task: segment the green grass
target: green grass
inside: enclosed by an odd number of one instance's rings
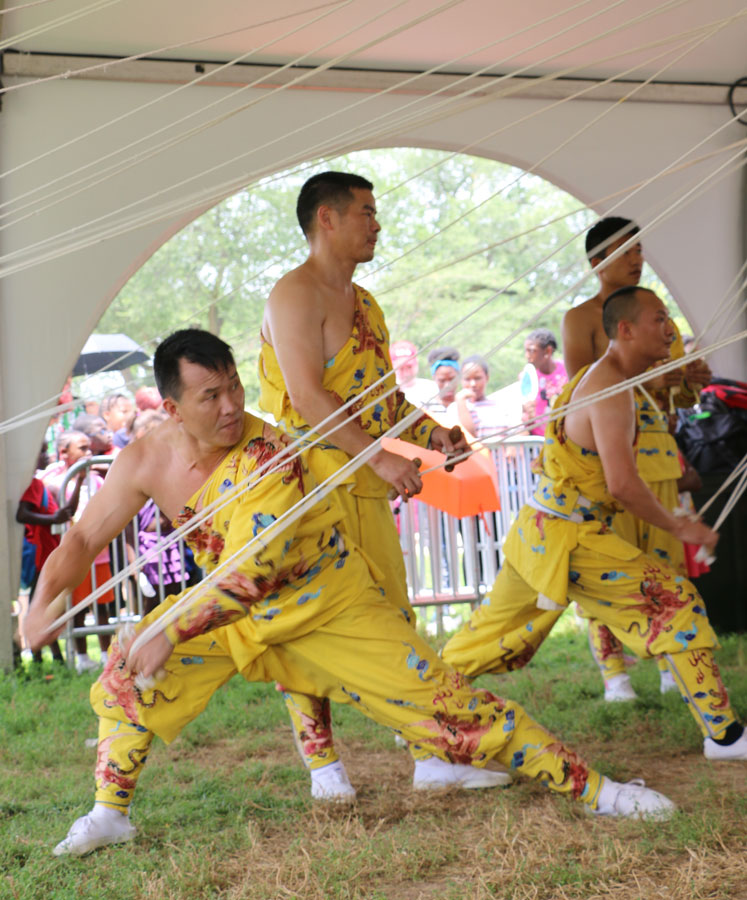
[[[679,697],[659,695],[656,664],[641,661],[630,672],[640,699],[632,704],[604,704],[602,684],[589,655],[585,633],[566,615],[527,668],[505,676],[480,678],[480,684],[522,703],[537,718],[614,778],[625,779],[642,774],[675,798],[683,810],[668,824],[598,821],[584,815],[581,807],[527,782],[502,792],[416,796],[409,789],[411,766],[407,754],[394,748],[390,734],[349,707],[334,707],[335,732],[360,798],[354,809],[320,807],[310,802],[307,775],[293,751],[282,700],[272,685],[250,685],[236,678],[215,695],[208,708],[169,748],[157,741],[139,785],[133,816],[139,836],[127,847],[107,848],[84,859],[54,859],[50,850],[92,803],[94,750],[84,745],[97,732],[87,693],[94,676],[76,676],[49,663],[0,678],[0,900],[100,900],[183,900],[299,897],[305,900],[507,898],[514,900],[580,898],[740,898],[747,817],[746,764],[710,764],[702,758],[699,732]],[[717,657],[737,712],[747,718],[747,636],[726,636]]]

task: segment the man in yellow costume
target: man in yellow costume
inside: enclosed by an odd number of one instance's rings
[[[444,648],[443,659],[468,676],[506,671],[526,665],[570,601],[576,601],[588,617],[598,619],[620,640],[642,657],[664,656],[675,682],[702,731],[706,758],[725,760],[747,759],[747,737],[732,710],[711,651],[716,643],[703,603],[694,586],[661,559],[645,553],[616,533],[615,518],[621,508],[678,538],[713,549],[719,536],[701,522],[675,516],[659,502],[637,472],[634,450],[638,437],[634,393],[629,388],[583,408],[573,409],[549,424],[541,457],[542,473],[533,497],[521,510],[505,541],[505,561],[487,600]],[[620,289],[604,301],[604,327],[610,343],[601,360],[576,374],[556,402],[555,409],[569,402],[583,400],[646,371],[656,360],[664,357],[674,335],[665,305],[647,289],[633,287]]]
[[[634,240],[616,259],[609,258],[639,232],[638,226],[630,219],[614,216],[601,219],[587,232],[585,244],[586,255],[593,267],[609,262],[597,271],[599,290],[596,295],[565,313],[562,326],[564,357],[569,378],[601,357],[609,344],[602,325],[602,306],[607,297],[620,288],[639,284],[644,259],[641,243]],[[635,391],[639,436],[636,449],[637,471],[655,495],[668,510],[673,511],[679,504],[677,483],[682,474],[676,442],[669,431],[667,412],[673,402],[678,406],[691,406],[697,399],[691,384],[703,386],[710,382],[711,372],[703,360],[688,363],[685,372],[675,371],[656,379],[659,387],[649,392],[644,388]],[[596,619],[589,619],[589,644],[605,684],[605,699],[611,702],[634,700],[636,695],[626,670],[623,647],[608,628]],[[615,518],[616,531],[645,552],[665,561],[680,574],[687,575],[683,544],[669,533],[622,511]],[[661,693],[676,690],[677,686],[664,660],[658,659]],[[669,356],[677,359],[685,354],[678,328],[672,323],[675,334]]]
[[[136,649],[131,640],[113,640],[106,668],[91,690],[91,704],[100,718],[95,801],[92,811],[77,820],[54,854],[83,855],[103,845],[128,841],[136,834],[128,816],[133,794],[156,734],[169,742],[203,709],[217,688],[238,672],[247,680],[282,680],[290,689],[348,703],[444,760],[481,768],[492,758],[579,800],[601,815],[662,818],[670,815],[675,806],[661,794],[634,783],[622,785],[602,776],[530,718],[520,706],[484,690],[471,689],[462,675],[449,668],[390,604],[372,578],[366,560],[348,534],[335,494],[311,496],[322,452],[310,450],[295,459],[287,456],[287,436],[243,412],[243,392],[228,345],[206,332],[190,329],[173,334],[157,348],[154,364],[157,384],[170,420],[126,448],[114,463],[105,485],[45,564],[27,621],[27,633],[33,648],[52,641],[53,598],[77,584],[99,550],[129,521],[148,496],[174,521],[185,522],[202,513],[205,517],[189,538],[198,562],[213,574],[179,609]],[[270,532],[279,517],[305,498],[309,505],[293,523]],[[180,597],[171,597],[137,626],[139,631],[166,616]],[[235,489],[254,475],[249,490]],[[159,672],[155,685],[142,682]]]
[[[351,280],[358,264],[372,260],[380,230],[371,181],[350,173],[326,172],[311,177],[302,187],[297,202],[298,222],[310,246],[307,261],[281,278],[269,296],[262,326],[262,347],[259,365],[260,403],[291,436],[309,443],[320,436],[325,469],[332,473],[417,409],[398,391],[389,353],[389,335],[383,314],[372,295]],[[413,625],[414,617],[408,598],[404,562],[387,495],[393,488],[406,499],[422,489],[416,464],[382,449],[339,490],[337,499],[346,512],[349,532],[377,570],[386,598]],[[285,691],[285,697],[300,752],[310,773],[312,796],[320,799],[353,800],[355,793],[333,744],[328,702]],[[469,766],[447,765],[418,744],[409,748],[415,760],[414,786],[427,789],[454,785],[467,788],[492,787],[507,782],[504,773],[477,771]],[[466,449],[465,441],[451,442],[448,431],[424,413],[417,416],[399,437],[415,444],[448,452]],[[345,412],[338,412],[348,401],[355,401]]]

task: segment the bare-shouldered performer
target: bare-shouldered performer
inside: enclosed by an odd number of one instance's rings
[[[712,652],[716,642],[703,602],[694,586],[665,563],[620,537],[615,530],[615,516],[621,508],[683,540],[713,549],[719,536],[703,523],[675,516],[660,503],[638,474],[634,450],[637,426],[634,392],[629,389],[548,423],[541,459],[542,470],[536,490],[510,530],[504,546],[505,561],[486,603],[473,613],[469,622],[444,646],[443,659],[472,678],[484,672],[504,672],[527,664],[569,602],[575,601],[589,617],[598,619],[641,657],[663,656],[704,737],[704,753],[709,759],[747,760],[747,736],[732,710]],[[570,400],[581,400],[643,372],[665,355],[674,334],[666,307],[658,297],[646,289],[633,287],[617,290],[605,300],[603,323],[610,342],[602,359],[573,377],[556,402],[556,409]]]
[[[272,536],[264,529],[307,494],[315,483],[317,451],[309,450],[296,460],[280,459],[288,437],[243,410],[243,392],[229,347],[211,334],[190,328],[169,337],[158,348],[153,367],[170,421],[121,452],[100,492],[45,564],[27,621],[29,642],[36,648],[55,637],[46,630],[54,596],[77,583],[98,552],[120,530],[150,495],[173,518],[188,521],[217,499],[228,500],[219,512],[205,519],[189,537],[199,563],[213,573],[205,593],[138,651],[114,639],[105,669],[91,690],[91,703],[99,718],[95,805],[91,811],[77,820],[54,854],[83,855],[103,845],[128,841],[136,835],[129,817],[130,805],[155,734],[170,742],[204,708],[212,694],[238,671],[248,680],[285,682],[290,688],[349,703],[411,741],[421,743],[442,759],[481,767],[493,758],[587,804],[598,813],[617,816],[667,817],[674,805],[656,791],[609,781],[530,718],[519,705],[483,690],[470,689],[461,675],[449,668],[385,599],[373,581],[367,563],[345,531],[345,519],[333,496],[319,498],[293,525]],[[243,493],[225,494],[232,486],[242,484],[266,462],[276,466]],[[143,625],[156,623],[177,598],[171,597],[145,618]],[[138,675],[150,676],[161,667],[166,671],[152,688],[138,683]],[[264,541],[250,553],[245,550],[249,539],[265,531]]]
[[[300,190],[297,205],[298,222],[310,246],[307,261],[282,277],[271,291],[264,315],[260,364],[260,404],[295,438],[314,439],[316,427],[349,400],[359,398],[347,413],[332,420],[346,423],[322,442],[324,456],[331,472],[362,451],[414,409],[400,391],[390,392],[396,385],[389,352],[389,336],[382,311],[371,294],[352,281],[357,265],[372,260],[380,231],[372,183],[352,173],[326,172],[311,177]],[[338,493],[338,501],[345,509],[356,542],[380,570],[382,587],[389,602],[413,623],[415,617],[408,600],[404,562],[387,497],[392,486],[406,499],[422,489],[416,464],[382,449]],[[312,796],[335,800],[351,799],[356,795],[334,746],[326,701],[284,692],[298,745],[311,776]],[[414,786],[424,789],[455,785],[468,788],[491,787],[505,783],[506,774],[444,764],[421,746],[409,747],[415,761]],[[400,435],[404,440],[448,452],[467,448],[463,439],[452,443],[447,430],[423,413]]]
[[[617,258],[610,260],[612,253],[638,234],[638,226],[631,219],[615,216],[601,219],[588,231],[585,241],[586,254],[592,267],[608,263],[597,270],[599,290],[595,296],[567,312],[563,320],[564,358],[569,377],[601,357],[607,348],[608,340],[602,325],[603,302],[617,289],[638,285],[644,261],[643,245],[637,239]],[[702,359],[687,364],[684,372],[677,370],[655,379],[644,389],[635,392],[639,433],[636,454],[638,472],[656,496],[671,512],[679,503],[677,483],[682,474],[676,442],[670,433],[667,412],[672,400],[679,406],[691,406],[697,399],[691,385],[704,386],[710,382],[711,371]],[[588,631],[590,648],[604,682],[604,696],[608,702],[633,701],[637,697],[626,668],[623,646],[605,626],[596,620],[590,618]],[[664,560],[682,575],[687,575],[684,546],[675,536],[626,512],[616,516],[616,529],[623,537],[649,554]],[[658,659],[661,693],[678,689],[665,661]],[[669,352],[672,357],[683,356],[684,350],[679,333],[672,322],[676,335]]]

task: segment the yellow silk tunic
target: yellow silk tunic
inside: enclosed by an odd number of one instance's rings
[[[353,597],[355,592],[325,589],[333,573],[340,569],[348,556],[336,527],[344,515],[331,494],[308,509],[300,518],[264,542],[261,533],[304,498],[318,481],[311,469],[321,453],[311,450],[289,462],[274,462],[274,458],[289,441],[286,435],[247,413],[242,439],[190,500],[174,524],[182,525],[223,494],[232,498],[186,537],[198,564],[211,573],[238,551],[240,556],[215,572],[206,593],[165,630],[175,645],[214,628],[214,638],[229,650],[229,634],[239,634],[238,643],[243,647],[249,641],[259,652],[269,643],[299,637],[330,618]],[[258,478],[249,490],[232,496],[226,492],[253,476]],[[269,461],[278,471],[256,477],[257,470]],[[219,627],[241,619],[239,631]],[[156,610],[163,613],[166,603]]]
[[[622,561],[634,559],[641,554],[640,549],[617,535],[612,529],[615,517],[621,508],[608,491],[598,453],[575,445],[565,434],[564,421],[555,419],[548,424],[540,462],[542,469],[539,482],[533,497],[533,505],[524,504],[504,546],[505,557],[525,581],[535,590],[557,606],[567,605],[569,579],[575,577],[570,565],[571,552],[579,546]],[[586,369],[582,369],[563,389],[555,404],[559,406],[567,403]]]
[[[398,390],[383,397],[384,393],[396,384],[389,353],[389,335],[383,313],[371,294],[355,284],[355,308],[351,335],[341,349],[324,364],[322,387],[343,403],[359,398],[346,412],[373,438],[380,437],[415,408]],[[260,407],[274,416],[276,421],[294,438],[305,437],[310,441],[318,435],[292,406],[284,378],[273,347],[263,340],[259,362]],[[390,486],[368,466],[361,466],[355,474],[351,493],[364,497],[386,497]],[[432,432],[439,424],[424,413],[400,435],[403,439],[427,448]],[[349,455],[336,447],[333,436],[317,445],[324,449],[325,476],[338,469],[350,459]]]

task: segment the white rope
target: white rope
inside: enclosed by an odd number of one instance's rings
[[[110,173],[117,175],[189,139],[210,129],[282,92],[299,85],[326,70],[343,62],[353,54],[382,42],[453,6],[460,4],[465,0],[448,0],[435,10],[407,22],[366,43],[356,50],[344,53],[300,75],[288,82],[227,112],[163,141],[155,147],[147,148],[139,154],[130,155],[125,163],[118,163],[82,181],[86,190],[107,180]],[[50,182],[51,184],[96,165],[103,160],[120,155],[160,134],[203,114],[208,110],[265,83],[267,75],[261,75],[253,81],[170,123],[102,157]],[[298,66],[306,58],[315,54],[377,20],[385,17],[393,10],[407,4],[410,0],[397,0],[393,5],[372,15],[368,20],[357,24],[341,35],[336,35],[275,71],[275,76]],[[205,170],[198,175],[174,184],[150,196],[154,197],[173,190],[195,179],[202,179],[215,170],[231,164],[231,160]],[[111,216],[151,199],[147,197],[107,214]],[[36,210],[35,214],[81,192],[77,191]],[[253,50],[238,59],[258,53],[263,47]],[[46,197],[65,192],[71,186],[67,186]],[[202,78],[215,77],[215,72],[204,73]],[[282,38],[275,38],[265,46],[276,42]],[[344,0],[344,6],[355,0]],[[246,152],[239,155],[237,160],[248,154]],[[233,65],[233,61],[226,64],[223,68]],[[158,97],[149,104],[160,102]],[[36,193],[40,188],[36,188],[29,193]],[[23,221],[28,215],[14,221]],[[305,25],[293,30],[301,30]],[[181,86],[171,94],[186,86]],[[332,13],[325,13],[320,18]]]
[[[58,409],[57,411],[59,411]]]
[[[545,66],[557,57],[579,49],[587,44],[606,36],[612,32],[606,32],[593,38],[554,54],[537,63],[508,73],[497,78],[488,89],[480,84],[456,97],[445,99],[433,107],[429,104],[426,112],[419,116],[407,116],[387,124],[386,129],[366,132],[351,145],[355,149],[374,138],[383,140],[399,133],[403,128],[420,129],[446,117],[451,117],[524,91],[527,84],[510,85],[503,89],[497,88],[501,83],[516,78],[534,66]],[[615,59],[671,43],[676,40],[692,36],[718,23],[713,23],[676,35],[650,42],[589,61],[581,65],[570,67],[532,79],[532,88],[564,78],[575,75],[587,68],[600,66]],[[393,117],[396,113],[386,113],[371,121],[375,124],[380,119]],[[640,23],[639,18],[620,26],[616,30]],[[661,9],[644,14],[643,18],[652,17],[661,13]],[[405,105],[402,109],[421,103],[418,99]],[[690,0],[670,0],[674,3],[686,3]],[[595,89],[594,85],[583,89],[583,93]],[[472,95],[481,93],[486,96],[470,99]],[[447,91],[450,87],[444,86],[437,93]],[[425,100],[431,100],[433,95],[429,95]],[[557,105],[557,101],[549,106]]]
[[[37,415],[29,415],[29,411],[22,412],[0,423],[0,434],[35,420],[59,413],[64,412],[71,407],[65,407],[55,405],[47,407]],[[517,279],[510,283],[500,290],[494,293],[473,311],[476,312],[488,305],[497,297],[511,288],[511,286],[547,261],[553,257],[554,253],[546,257],[534,266],[519,275]],[[671,169],[662,170],[661,174],[669,174],[696,163],[733,147],[740,147],[744,144],[744,140],[730,145],[726,148],[722,148],[707,154],[699,159],[689,161]],[[269,269],[273,267],[276,263],[274,261],[262,271],[232,291],[225,295],[224,299],[229,298],[248,284],[259,278]],[[471,315],[470,313],[445,332],[424,348],[421,352],[425,352],[435,341],[440,340],[451,330],[466,321]],[[574,291],[590,276],[598,269],[591,269],[583,278],[575,283],[570,290]],[[628,191],[629,187],[596,201],[599,203]],[[60,395],[53,395],[50,401],[46,401],[31,408],[32,411],[48,402],[57,400]],[[575,214],[578,210],[573,210],[569,213],[550,221],[556,221],[563,218],[567,215]],[[604,262],[600,268],[612,261],[616,257],[612,256]],[[538,315],[542,315],[549,310],[549,306],[543,308]],[[569,240],[554,252],[558,252],[568,245]],[[390,267],[396,260],[392,260],[385,264]],[[651,180],[647,178],[646,182],[638,182],[637,185],[640,186]],[[536,321],[536,317],[524,324],[527,324]],[[579,232],[570,239],[573,240],[582,232]],[[516,236],[522,236],[530,232],[523,232]],[[198,313],[193,313],[187,318],[191,318]],[[209,304],[208,302],[202,309],[206,308]],[[563,299],[562,295],[557,301]],[[510,240],[513,238],[509,238],[505,240]],[[150,340],[158,340],[155,338]]]
[[[23,11],[29,8],[42,5],[45,5],[50,2],[56,2],[56,0],[33,0],[30,2],[11,7],[0,9],[0,16],[9,13]]]
[[[377,288],[377,295],[382,296],[426,278],[460,263],[534,233],[568,218],[594,209],[613,199],[618,198],[644,182],[640,181],[590,202],[588,205],[581,205],[522,231],[514,233],[497,241],[483,245],[460,256],[456,257],[425,272],[416,274],[400,282],[381,288]],[[670,176],[737,147],[747,148],[747,137],[709,152],[661,173],[661,178]],[[394,261],[398,261],[402,257],[398,257],[381,268],[390,267]],[[427,167],[425,172],[441,164],[439,162]],[[382,196],[391,193],[395,188],[383,192]],[[448,154],[451,159],[454,154]],[[406,179],[405,184],[412,179]],[[422,246],[424,242],[417,246]]]
[[[509,290],[516,283],[549,260],[553,255],[566,247],[571,241],[576,239],[582,232],[578,233],[536,264],[523,272],[514,280],[493,294],[423,348],[420,352],[425,353],[436,341],[440,341],[451,331],[468,320],[473,315],[488,305],[499,296]],[[0,424],[0,434],[35,420],[66,411],[71,407],[55,406],[47,407],[47,408],[35,415],[29,415],[25,412],[17,414]],[[585,280],[597,271],[612,262],[619,254],[611,255],[596,268],[592,268],[582,278],[575,282],[565,294],[555,299],[526,323],[524,327],[534,322],[568,294],[576,291]],[[276,263],[272,262],[267,268],[271,268]],[[253,277],[257,278],[261,276],[264,271]],[[619,190],[609,197],[620,194]],[[698,160],[683,164],[687,166]],[[225,297],[230,297],[233,292],[229,292]],[[55,400],[60,395],[55,395],[51,400]],[[244,285],[239,286],[238,290],[249,282],[245,282]],[[738,146],[744,142],[737,142]],[[394,260],[386,265],[391,265]],[[638,182],[639,185],[646,182]],[[715,154],[706,154],[710,156]],[[717,153],[722,151],[714,151]]]
[[[101,242],[139,228],[147,224],[154,224],[163,220],[167,220],[180,213],[190,210],[199,205],[216,200],[212,187],[209,192],[202,191],[189,197],[170,202],[155,212],[112,226],[106,231],[99,229],[94,236],[49,252],[40,256],[36,259],[30,259],[0,271],[0,277],[11,274],[42,262],[46,262]],[[221,186],[221,197],[242,185],[232,182]],[[689,150],[684,155],[692,151],[731,123],[727,122],[701,141],[696,147]],[[644,187],[652,182],[659,176],[653,176],[640,183]]]
[[[214,589],[214,581],[232,564],[238,565],[247,558],[255,547],[263,546],[297,520],[313,505],[328,495],[371,457],[377,451],[373,445],[353,458],[345,465],[246,544],[211,571],[207,579],[188,591],[171,607],[141,632],[130,649],[130,653],[134,652],[162,631],[180,616],[184,610],[200,600],[207,592]],[[542,417],[555,419],[627,390],[632,386],[640,385],[651,378],[651,372],[644,372],[619,384],[553,410],[551,415]],[[387,433],[388,437],[396,436],[423,413],[418,409],[411,413]],[[696,356],[691,354],[658,367],[657,374],[674,370]],[[728,339],[723,344],[747,337],[747,330],[740,335]],[[64,623],[61,616],[49,629],[50,631]],[[457,457],[450,457],[444,464],[455,464]],[[705,348],[700,355],[711,352],[715,348]],[[502,434],[495,442],[500,443],[506,439]],[[747,471],[743,480],[747,481]]]
[[[300,456],[301,451],[290,457],[286,454],[294,445],[289,445],[268,463],[258,469],[245,481],[230,488],[188,522],[163,539],[159,544],[106,582],[49,626],[50,631],[59,627],[114,586],[136,572],[143,562],[153,557],[204,522],[214,512],[232,502],[258,483],[260,470],[265,468],[262,478]],[[378,450],[381,438],[352,459],[310,494],[273,523],[272,535],[293,523],[311,505],[324,497],[368,460]],[[171,608],[172,618],[165,622],[161,617],[155,630],[160,630],[179,615],[184,606],[204,595],[221,570],[235,560],[246,558],[253,547],[268,537],[269,529],[265,529],[256,539],[251,541],[209,574],[208,578],[181,598],[178,604]],[[616,385],[543,414],[542,420],[554,419],[583,408],[639,385],[651,378],[651,372],[644,372]],[[692,359],[712,352],[747,336],[745,331],[694,354],[690,354],[657,367],[657,375],[679,368]],[[493,436],[487,434],[481,438],[482,443],[489,445],[500,443],[526,427],[523,423],[508,429],[502,429]],[[416,408],[386,433],[386,437],[394,437],[424,413]],[[472,451],[448,458],[442,465],[452,465],[472,455]],[[198,596],[194,592],[200,588],[205,588]],[[425,470],[422,474],[426,474],[438,466]]]
[[[681,56],[671,61],[643,82],[636,86],[624,97],[612,104],[546,154],[528,169],[521,172],[516,178],[504,185],[477,205],[451,221],[436,233],[430,236],[397,258],[399,260],[439,237],[450,228],[471,215],[478,209],[512,188],[528,175],[532,174],[549,159],[608,115],[624,101],[631,97],[681,58]],[[575,95],[549,105],[541,111],[545,111],[596,88],[596,84],[593,88],[587,87],[579,91]],[[536,111],[494,132],[499,133],[536,115]],[[374,275],[384,266],[380,266],[367,274],[367,278]],[[690,52],[697,45],[687,47],[682,56]],[[620,76],[615,76],[604,83],[608,83]],[[672,49],[668,49],[663,55],[670,53]],[[649,60],[637,66],[649,64]],[[634,70],[628,70],[625,75]]]
[[[290,132],[287,132],[281,137],[274,139],[256,147],[254,147],[250,150],[242,153],[230,160],[228,160],[201,173],[199,175],[193,176],[175,185],[172,185],[168,188],[163,190],[158,193],[165,193],[192,181],[204,178],[208,174],[215,170],[226,166],[238,161],[239,160],[259,151],[261,149],[265,149],[270,146],[280,141],[285,141],[291,135],[304,130],[311,126],[303,126]],[[374,94],[367,97],[362,100],[357,101],[342,110],[332,113],[324,117],[320,120],[315,120],[314,124],[315,126],[319,124],[327,119],[340,115],[345,112],[362,103],[369,102],[374,99],[391,90],[398,89],[399,86],[395,86],[390,88],[385,91]],[[623,54],[620,53],[616,54],[612,57],[607,57],[602,60],[597,60],[580,67],[575,67],[572,69],[567,70],[567,72],[572,72],[579,71],[589,65],[595,65],[601,62],[607,61],[608,59],[616,57],[622,55],[626,55],[634,51],[630,50],[626,50]],[[273,91],[266,95],[262,98],[260,98],[245,106],[240,108],[242,110],[246,108],[251,105],[262,102],[272,96],[275,92]],[[673,4],[688,2],[688,0],[669,0],[669,4],[664,4],[664,7],[668,7]],[[276,91],[286,90],[287,89],[295,84],[295,81],[290,84],[286,84],[276,89]],[[244,183],[248,179],[252,177],[251,173],[246,173],[241,179],[241,183]],[[551,76],[545,76],[545,78],[539,80],[554,80],[556,77],[560,77],[560,75],[555,75]],[[446,88],[440,88],[436,91],[432,92],[429,96],[434,96],[442,91]],[[170,146],[182,139],[182,137],[178,138],[166,143]],[[558,54],[554,54],[546,60],[542,60],[540,64],[543,64],[557,56]],[[662,43],[665,43],[671,41],[671,39],[667,39],[667,41],[663,42],[662,41],[654,42],[654,45],[658,46]],[[317,147],[310,148],[306,148],[306,153],[310,153],[317,149]],[[338,59],[324,65],[326,66],[335,64],[340,61]],[[613,6],[626,1],[624,0],[615,0]],[[288,160],[287,159],[275,164],[276,166],[285,164]],[[129,205],[130,206],[138,205],[143,202],[147,200],[143,200]],[[110,213],[107,215],[114,215],[122,211],[121,209]],[[429,98],[421,98],[417,101],[412,101],[415,102],[420,103]],[[659,11],[656,11],[645,15],[648,16],[658,14]],[[211,127],[211,123],[207,123],[206,125],[199,127],[204,128]],[[47,240],[56,240],[60,237],[59,235]],[[219,120],[213,120],[213,124],[218,121],[224,121],[222,116]],[[698,33],[703,30],[702,28],[700,29],[692,30]],[[122,171],[121,167],[117,167],[117,172]],[[226,192],[221,188],[221,196]],[[330,141],[325,140],[324,144],[328,144]],[[134,165],[137,160],[136,160],[129,164]],[[466,76],[466,78],[471,78],[476,76]],[[359,129],[356,129],[356,135],[359,131]],[[644,48],[650,45],[643,45]],[[584,92],[589,89],[588,88],[583,90]],[[228,115],[234,115],[233,111],[232,113]],[[150,153],[150,151],[145,151],[146,153]],[[419,75],[415,77],[423,77]],[[243,90],[246,88],[242,88],[239,90]],[[378,120],[374,119],[373,121],[375,122]],[[124,209],[128,208],[127,206],[122,209]],[[503,76],[506,77],[512,77],[510,76]],[[588,42],[582,42],[587,44]],[[637,48],[639,50],[643,48]],[[314,71],[320,71],[318,69]],[[126,147],[121,149],[127,149]],[[24,250],[19,252],[25,252]],[[691,32],[685,33],[690,34]],[[42,210],[37,210],[38,212]],[[595,14],[599,15],[600,13]],[[194,113],[190,115],[194,115]],[[88,223],[89,225],[92,223]]]
[[[0,52],[10,47],[26,41],[34,37],[48,32],[62,26],[86,17],[115,4],[122,0],[98,0],[81,9],[63,15],[46,23],[31,28],[0,41]]]
[[[696,337],[696,341],[701,340],[709,331],[714,330],[718,333],[724,330],[724,326],[716,327],[718,320],[724,318],[730,308],[734,308],[741,298],[741,292],[744,288],[745,282],[739,283],[739,279],[743,277],[747,271],[747,258],[733,279],[729,287],[729,291],[734,292],[731,304],[717,307],[705,324]],[[727,328],[730,326],[733,320],[730,320],[727,324]]]
[[[719,489],[702,505],[699,512],[701,516],[708,509],[728,486],[747,469],[747,454],[746,453],[735,468],[725,480]]]
[[[0,95],[55,81],[72,79],[98,71],[114,69],[121,65],[158,56],[164,53],[239,34],[245,31],[267,26],[333,6],[341,6],[341,0],[332,0],[319,5],[268,19],[252,24],[243,26],[197,38],[172,44],[124,57],[119,57],[68,71],[34,79],[26,79],[15,85],[0,87]],[[81,135],[66,144],[57,146],[41,156],[29,160],[12,170],[16,171],[34,163],[45,156],[73,143],[79,142],[85,136]],[[10,11],[21,9],[26,7],[16,7],[12,9],[0,10],[0,15]],[[227,64],[232,65],[241,60],[240,57]],[[189,84],[194,84],[202,79],[193,79]],[[173,94],[161,95],[160,100]],[[42,4],[51,0],[37,0]],[[138,107],[134,112],[139,111],[145,107]],[[215,71],[223,70],[222,66]],[[36,5],[31,3],[26,6]]]
[[[238,557],[244,559],[257,544],[263,544],[268,534],[275,535],[294,522],[311,506],[318,502],[337,487],[381,449],[381,437],[358,454],[275,520],[272,525],[265,529],[210,573],[208,578],[188,591],[172,609],[176,608],[183,601],[193,598],[195,590],[205,586],[210,587],[209,581]],[[258,483],[256,471],[243,482],[228,489],[187,523],[176,530],[144,556],[154,555],[200,525],[214,512],[235,500]],[[57,629],[80,611],[93,603],[95,599],[123,579],[136,572],[136,566],[134,562],[48,626],[48,632]],[[287,447],[258,469],[265,469],[263,477],[276,471],[301,454],[288,457]],[[398,434],[424,414],[417,408],[389,430],[386,436]]]
[[[351,4],[355,0],[340,0],[333,9],[322,13],[311,20],[244,53],[211,71],[203,73],[186,84],[180,85],[155,98],[92,129],[71,139],[8,171],[0,174],[0,179],[42,160],[62,149],[66,149],[132,117],[222,72],[304,29],[321,21],[340,9]],[[122,155],[154,137],[205,112],[206,110],[229,100],[245,88],[240,88],[181,118],[157,129],[94,160],[23,193],[0,204],[1,210],[37,193],[44,192],[43,201],[80,184],[86,184],[86,178],[51,193],[49,188],[62,181],[114,157]],[[0,219],[35,205],[38,200],[1,215]],[[282,68],[287,69],[299,64],[308,54],[304,54]],[[122,171],[120,163],[103,171],[118,174]],[[94,173],[93,177],[99,179],[90,183],[89,187],[102,183],[100,173]],[[246,87],[256,86],[261,80],[257,79]],[[45,210],[56,204],[49,204],[37,211]],[[79,191],[68,196],[74,197]],[[313,53],[322,48],[314,48]]]
[[[713,530],[718,531],[721,526],[727,517],[734,509],[747,488],[747,469],[744,469],[740,481],[736,485],[713,526]]]
[[[118,155],[119,153],[130,150],[137,145],[154,137],[166,130],[186,121],[194,115],[201,114],[219,103],[223,102],[223,99],[219,99],[195,112],[162,128],[150,133],[137,141],[123,147],[92,162],[80,167],[72,172],[37,187],[19,197],[10,200],[3,204],[0,204],[0,210],[8,203],[14,203],[26,196],[47,188],[70,175],[87,169],[112,156]],[[401,82],[383,91],[378,92],[373,96],[379,97],[395,90],[401,90],[406,86],[419,79],[436,72],[444,68],[449,68],[464,58],[482,49],[486,49],[496,43],[500,43],[505,40],[509,40],[521,34],[525,31],[543,24],[550,21],[557,16],[553,15],[548,17],[544,20],[533,24],[527,28],[521,29],[512,35],[499,39],[473,51],[459,55],[446,63],[440,64],[423,73],[417,73],[413,76],[406,78]],[[179,90],[181,90],[186,86],[183,86],[158,98],[128,113],[123,116],[109,122],[100,127],[81,136],[75,138],[67,144],[61,146],[67,146],[80,140],[88,137],[100,130],[118,122],[127,117],[151,105],[171,96]],[[284,71],[298,64],[308,53],[303,56],[298,58],[291,63],[283,67],[280,72]],[[357,102],[344,108],[341,112],[346,112],[358,105],[359,102],[369,102],[373,97],[368,97],[361,101]],[[581,2],[571,7],[572,10],[593,0],[581,0]],[[190,84],[194,85],[209,75],[205,75],[198,79],[194,79]],[[253,87],[262,82],[260,78],[247,87]],[[226,65],[232,65],[245,57],[240,57]],[[333,113],[332,116],[324,116],[325,120],[339,113]],[[45,154],[41,157],[37,157],[36,160],[31,160],[29,164],[48,154]],[[276,39],[270,43],[276,42],[278,40],[282,40],[286,35],[281,38]],[[316,48],[310,53],[316,53],[320,48]],[[117,174],[118,168],[114,167],[114,174]],[[270,95],[271,98],[275,93],[275,90]],[[214,71],[209,77],[214,77]],[[228,96],[234,96],[235,92]],[[48,190],[45,196],[49,196]],[[567,13],[566,9],[562,14]],[[19,168],[27,164],[22,164]],[[0,178],[4,176],[0,173]],[[69,185],[64,190],[69,189]],[[236,161],[232,159],[230,162]],[[276,78],[278,73],[275,73]],[[100,181],[95,182],[100,184]],[[244,90],[245,88],[239,89]]]

